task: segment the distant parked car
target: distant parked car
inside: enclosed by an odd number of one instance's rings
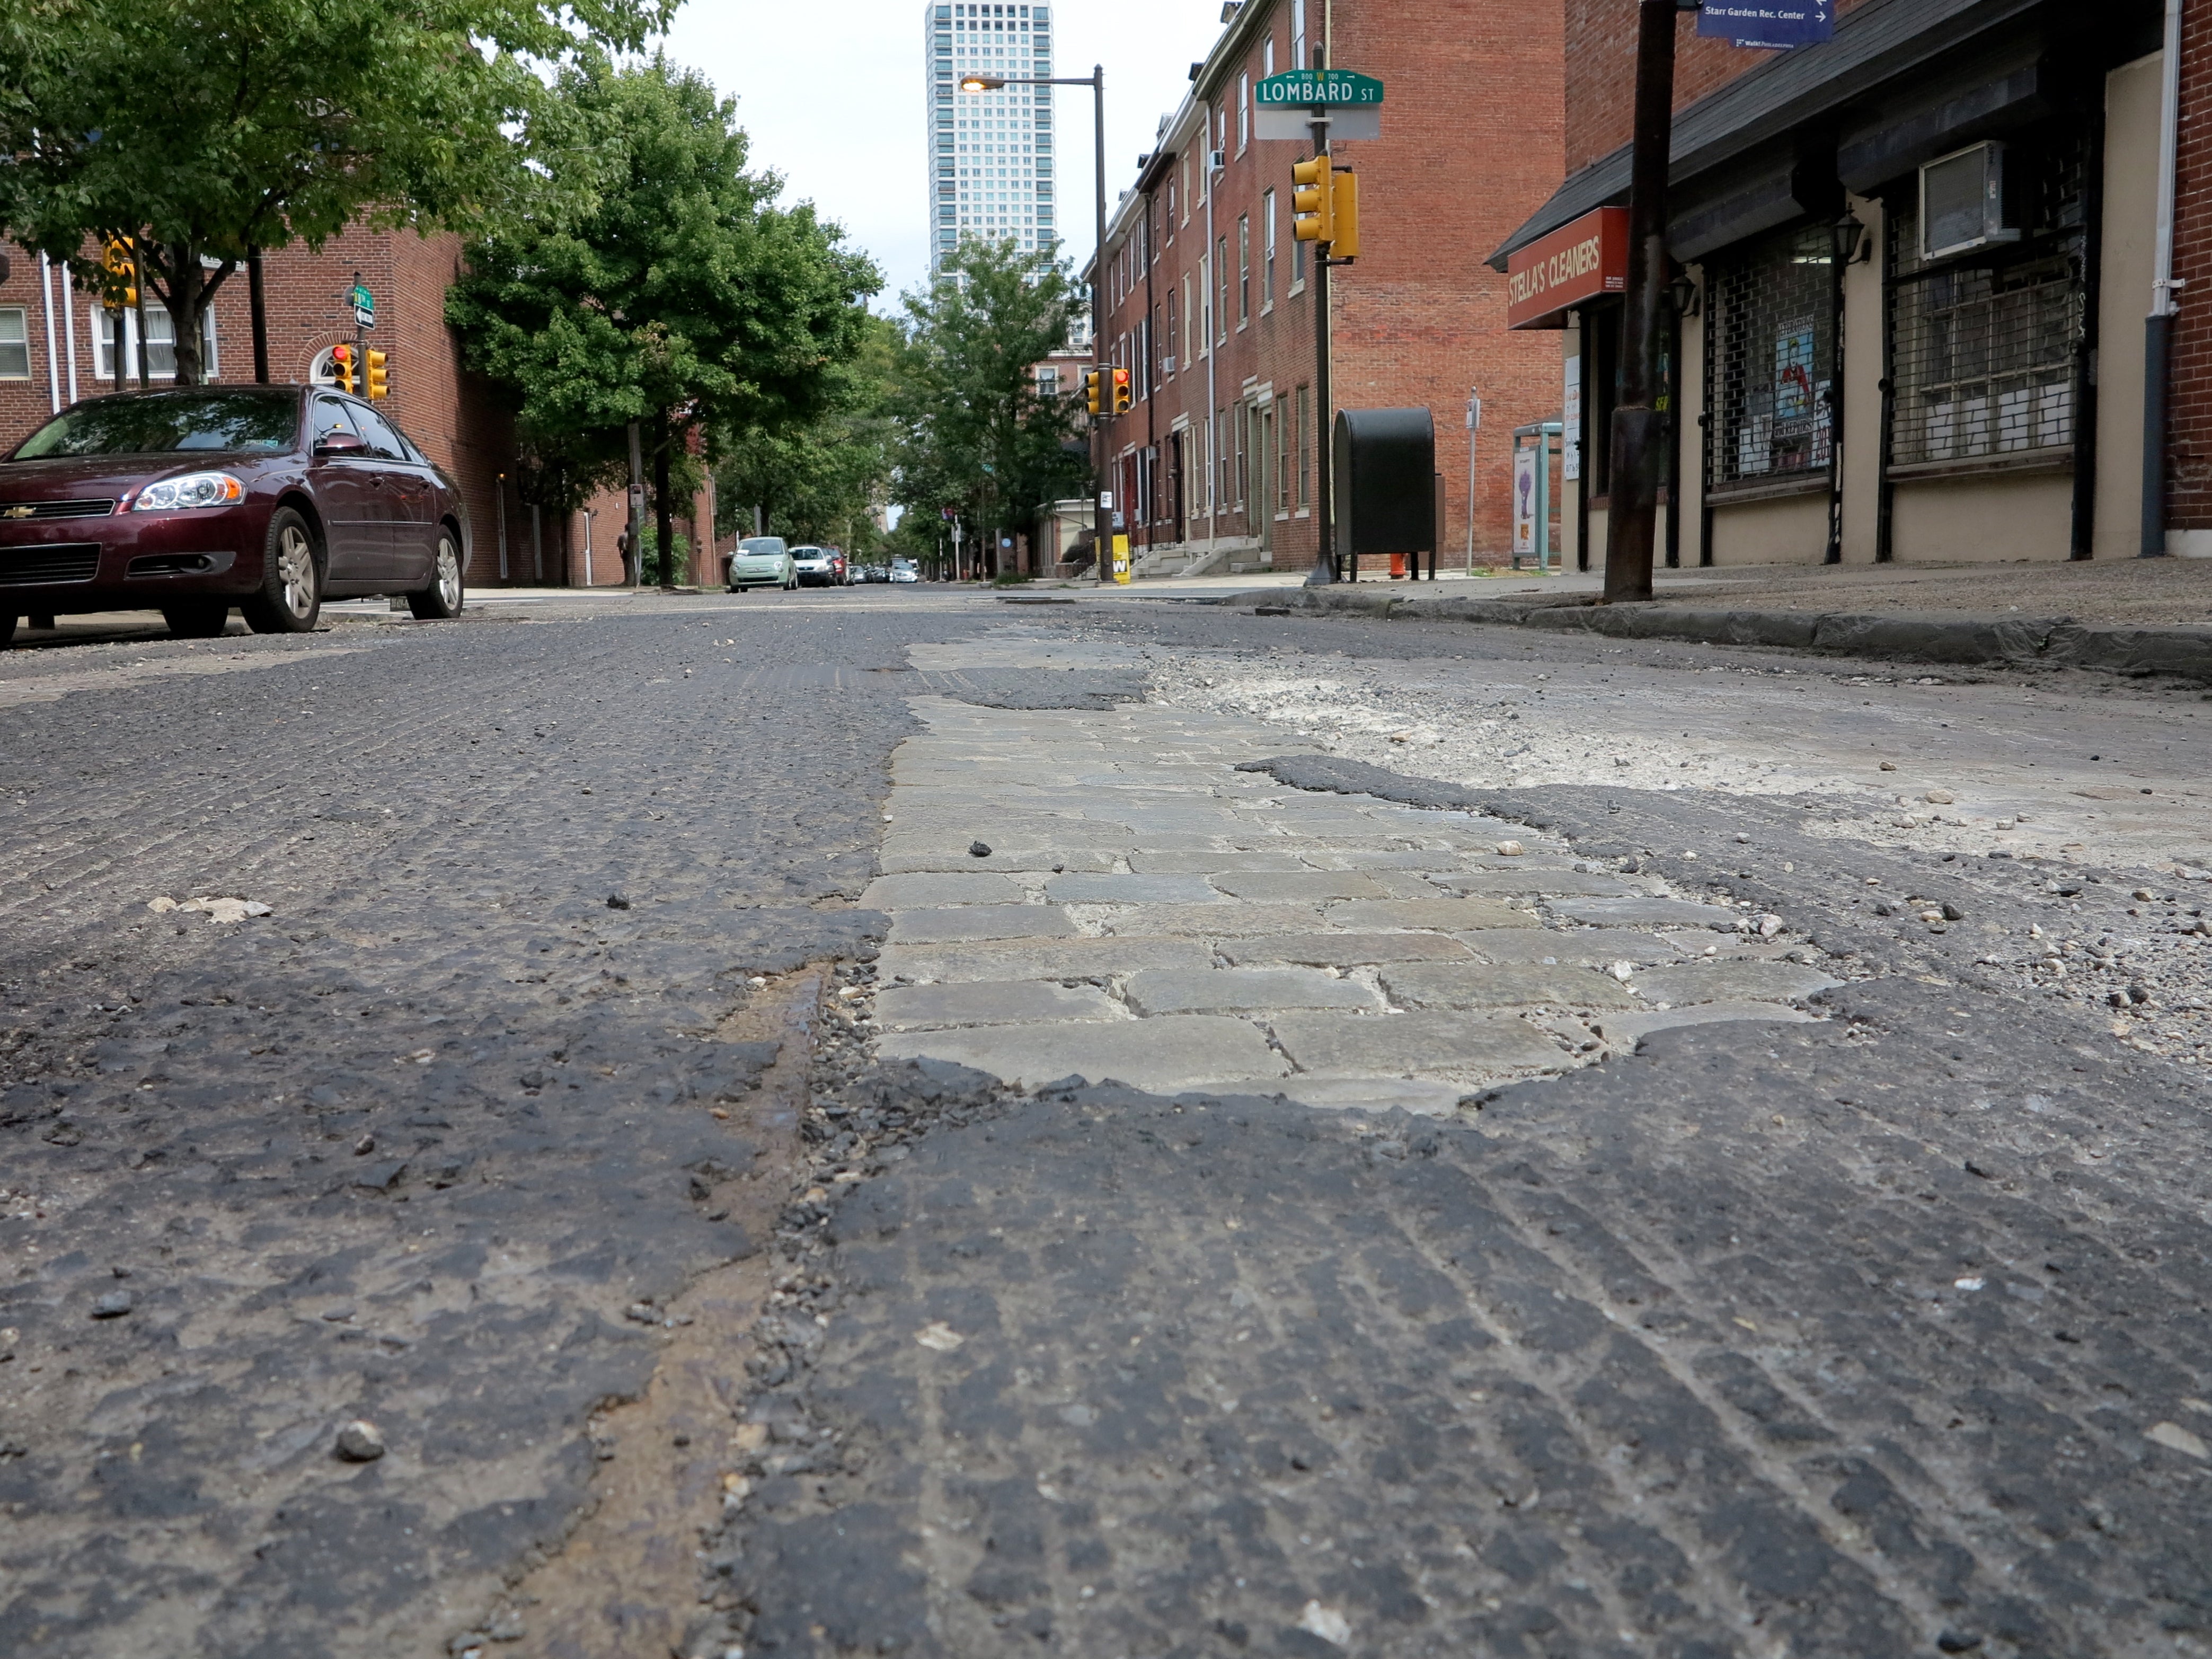
[[[764,586],[792,590],[799,585],[796,562],[785,540],[775,537],[759,537],[741,540],[730,565],[729,590],[735,592]]]
[[[842,580],[842,562],[831,550],[817,545],[803,544],[790,550],[799,586],[839,586]]]
[[[891,583],[913,583],[921,580],[918,567],[913,560],[901,557],[892,559],[886,579]]]
[[[859,580],[867,584],[878,584],[888,582],[890,579],[890,569],[888,565],[881,563],[870,563],[859,567]]]
[[[27,437],[0,465],[0,646],[12,637],[19,617],[158,608],[179,637],[211,637],[222,632],[234,605],[257,633],[304,632],[314,628],[325,598],[398,594],[422,619],[452,618],[462,610],[468,539],[466,514],[458,487],[384,416],[364,403],[319,387],[189,387],[105,395],[71,405]]]

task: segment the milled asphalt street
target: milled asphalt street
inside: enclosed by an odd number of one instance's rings
[[[11,1656],[2148,1656],[2212,1652],[2211,1195],[2197,1164],[2212,1081],[2212,708],[2201,687],[2052,672],[1954,671],[1433,623],[1254,616],[1252,604],[1085,599],[1070,606],[880,589],[480,605],[451,624],[349,611],[308,640],[107,635],[0,658],[0,1652]]]

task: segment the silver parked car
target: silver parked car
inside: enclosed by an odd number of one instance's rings
[[[887,574],[887,580],[892,583],[912,583],[920,581],[918,567],[913,560],[901,557],[892,559]]]
[[[734,592],[760,586],[772,586],[787,590],[795,589],[799,584],[797,565],[786,542],[778,537],[757,537],[741,540],[730,564],[729,589]]]

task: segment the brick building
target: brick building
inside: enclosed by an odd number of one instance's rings
[[[1678,267],[1665,360],[1674,440],[1660,538],[1668,562],[1700,564],[2132,557],[2144,548],[2146,314],[2152,309],[2165,105],[2161,0],[1839,0],[1833,40],[1778,53],[1694,36],[1695,14],[1680,17],[1668,241]],[[1610,421],[1618,376],[1626,239],[1607,225],[1627,202],[1638,8],[1610,0],[1566,0],[1565,174],[1549,200],[1495,251],[1491,262],[1516,285],[1516,327],[1558,339],[1573,415],[1559,444],[1559,542],[1585,568],[1602,566],[1607,538]],[[2175,362],[2171,551],[2212,550],[2212,331],[2185,289]],[[2212,288],[2212,141],[2184,115],[2179,270]],[[2186,0],[2196,52],[2184,54],[2184,92],[2204,106],[2212,0]]]
[[[390,398],[379,406],[459,484],[468,507],[471,543],[466,578],[471,586],[619,585],[624,574],[617,544],[626,510],[619,494],[599,496],[583,513],[559,514],[532,506],[516,465],[512,424],[486,384],[461,368],[458,343],[444,319],[445,294],[459,270],[461,243],[453,235],[349,229],[316,253],[296,248],[268,253],[264,263],[270,379],[282,384],[326,378],[331,347],[356,339],[348,295],[357,276],[375,297],[375,326],[368,342],[387,354]],[[114,318],[60,270],[1,241],[8,268],[0,287],[0,453],[69,404],[115,390]],[[247,276],[242,269],[227,278],[210,307],[204,356],[210,380],[223,384],[252,380],[254,366]],[[149,384],[163,385],[174,374],[168,316],[147,294]],[[137,317],[122,316],[125,389],[137,386]],[[692,517],[703,526],[703,498]]]
[[[1316,557],[1315,495],[1327,437],[1315,395],[1315,321],[1310,246],[1291,236],[1291,168],[1310,146],[1256,136],[1252,85],[1267,75],[1311,64],[1317,46],[1334,67],[1380,77],[1387,87],[1379,139],[1334,143],[1335,157],[1360,174],[1362,257],[1331,272],[1334,396],[1337,408],[1429,407],[1435,417],[1445,492],[1444,558],[1484,562],[1501,556],[1510,532],[1510,478],[1501,432],[1559,412],[1562,384],[1556,351],[1504,329],[1504,281],[1481,260],[1556,185],[1562,166],[1561,12],[1491,0],[1249,0],[1224,9],[1227,26],[1109,222],[1106,246],[1108,359],[1132,372],[1133,407],[1103,427],[1117,514],[1142,573],[1310,565]],[[1483,398],[1483,433],[1470,526],[1465,416],[1471,390]]]

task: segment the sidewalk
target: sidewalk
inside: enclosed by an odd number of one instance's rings
[[[2130,675],[2168,674],[2212,684],[2212,562],[2166,560],[2070,564],[1754,568],[1657,572],[1651,603],[1600,605],[1594,580],[1585,574],[1541,580],[1540,593],[1511,579],[1429,584],[1358,582],[1286,595],[1297,609],[1593,632],[1620,638],[1671,639],[1930,662],[2080,667]]]

